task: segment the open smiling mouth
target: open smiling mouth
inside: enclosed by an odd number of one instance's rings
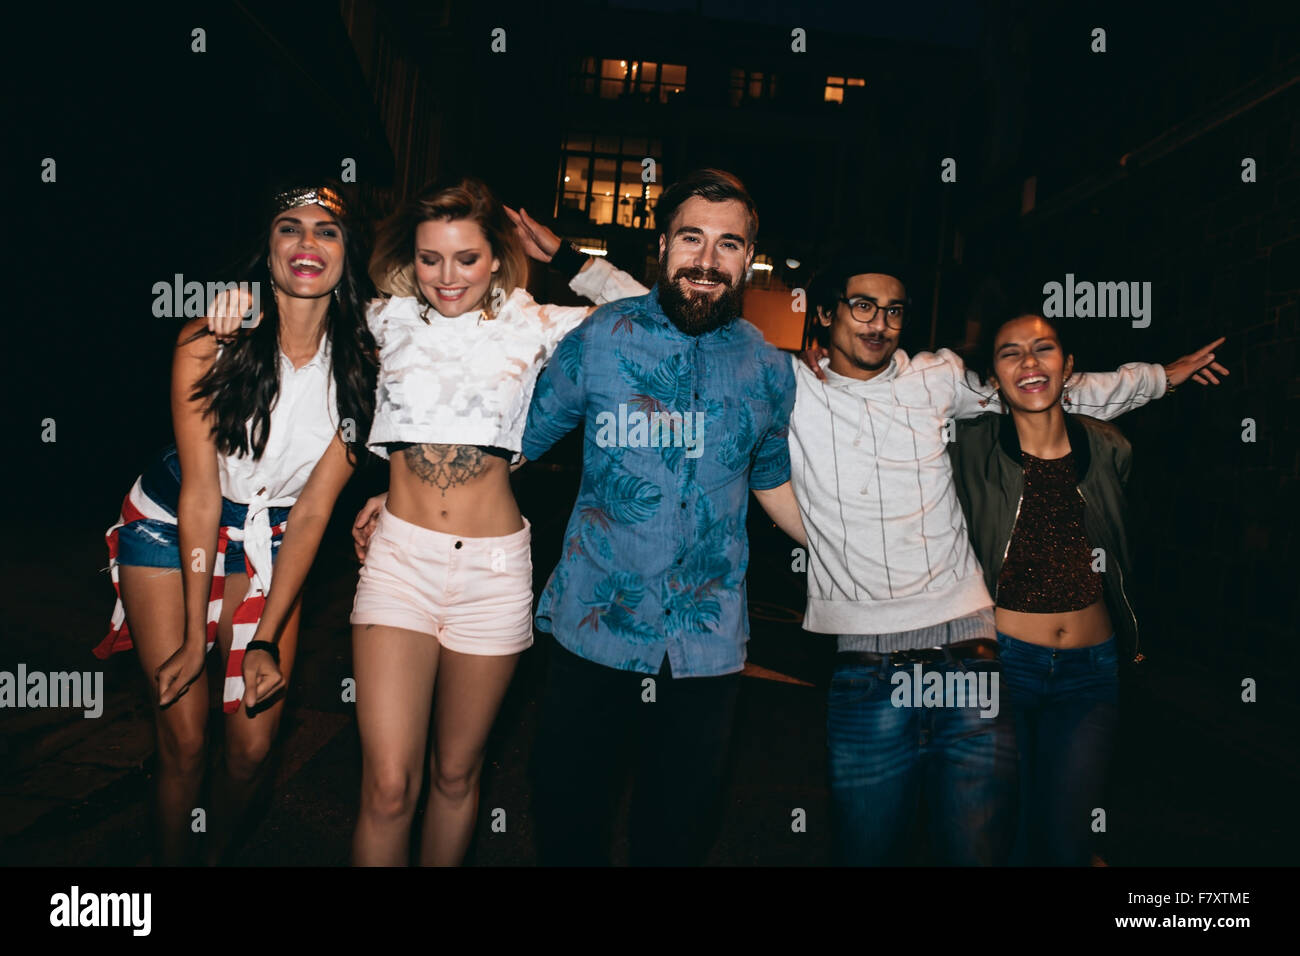
[[[315,278],[323,273],[325,266],[324,261],[315,255],[296,255],[289,260],[289,268],[293,275],[300,278]]]
[[[1039,392],[1043,391],[1047,388],[1048,382],[1047,376],[1041,375],[1033,375],[1019,380],[1016,384],[1020,390],[1028,392]]]
[[[677,273],[676,280],[685,290],[706,293],[710,293],[716,289],[727,287],[726,277],[719,272],[701,270],[690,272],[683,270]]]

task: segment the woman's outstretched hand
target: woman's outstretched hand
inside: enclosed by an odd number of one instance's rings
[[[560,247],[561,240],[553,231],[535,220],[522,207],[517,211],[505,205],[505,211],[515,225],[517,234],[529,257],[544,262],[549,262]]]

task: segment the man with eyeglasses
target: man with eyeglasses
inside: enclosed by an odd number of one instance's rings
[[[985,866],[1007,862],[1016,827],[1016,747],[1011,713],[997,699],[999,670],[993,604],[967,535],[946,449],[955,420],[999,409],[998,397],[948,349],[909,355],[897,346],[911,309],[900,262],[871,250],[860,250],[837,257],[811,284],[805,341],[817,370],[795,359],[796,399],[790,422],[791,494],[796,500],[809,544],[805,630],[837,635],[836,664],[829,695],[827,734],[838,862],[854,865],[894,865],[914,861],[922,825],[935,863]],[[1068,385],[1068,409],[1108,420],[1164,394],[1168,383],[1162,366],[1131,362],[1112,373],[1075,374]],[[928,806],[929,820],[919,821],[920,803]],[[982,701],[972,688],[991,693]]]

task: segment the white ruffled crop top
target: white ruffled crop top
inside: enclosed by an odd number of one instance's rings
[[[588,307],[540,305],[522,287],[511,294],[495,319],[486,320],[480,310],[449,318],[428,307],[428,323],[421,318],[422,305],[414,296],[372,301],[366,317],[381,351],[374,420],[366,445],[377,455],[388,458],[387,443],[400,442],[494,446],[519,454],[526,417],[537,377],[562,338],[586,318]],[[645,286],[598,257],[569,283],[572,290],[598,304],[647,293]]]

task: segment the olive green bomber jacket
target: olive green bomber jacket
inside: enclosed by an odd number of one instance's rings
[[[1138,626],[1129,593],[1133,567],[1127,534],[1125,489],[1131,472],[1132,447],[1116,426],[1085,415],[1065,414],[1066,426],[1079,477],[1077,488],[1084,501],[1084,530],[1091,548],[1104,550],[1103,594],[1122,649],[1131,652],[1134,661],[1142,659]],[[1009,547],[1020,508],[1024,484],[1019,438],[1011,415],[991,413],[958,423],[954,441],[948,445],[958,494],[975,552],[982,566],[988,589],[996,604],[998,577]]]

